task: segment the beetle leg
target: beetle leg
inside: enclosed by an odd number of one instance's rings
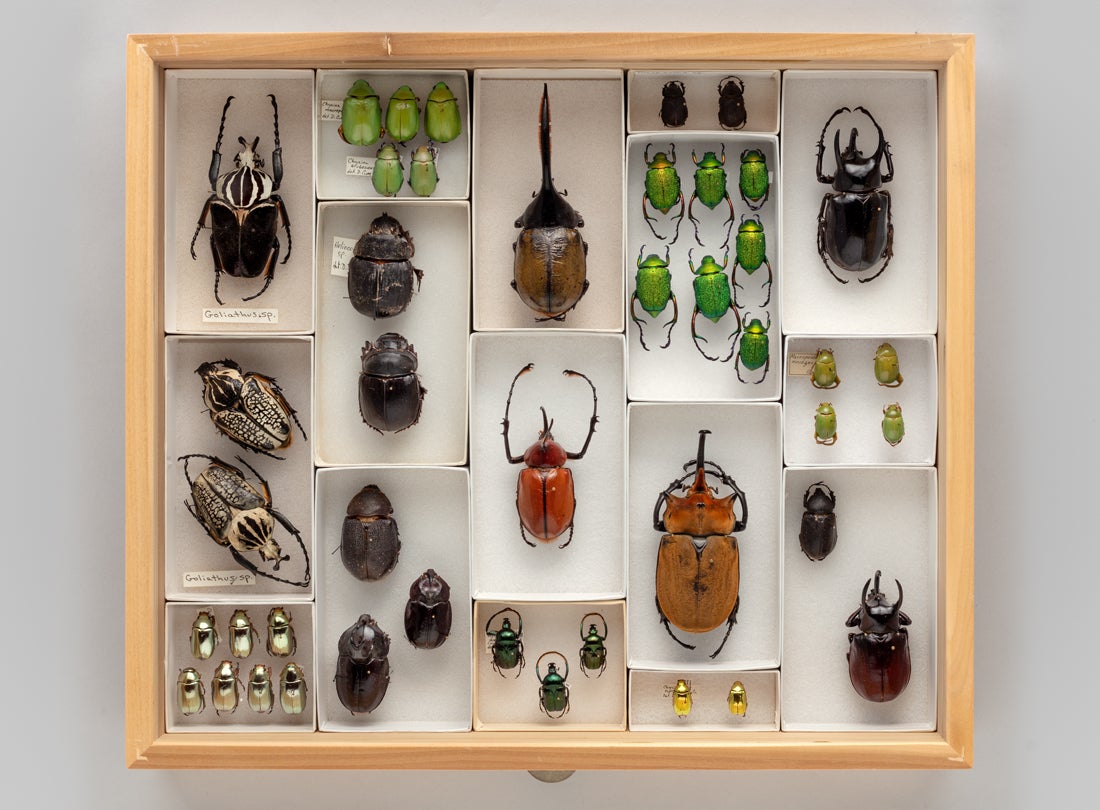
[[[692,321],[692,327],[691,329],[693,340],[698,351],[707,359],[712,361],[716,361],[720,360],[717,356],[713,357],[709,356],[702,348],[700,345],[700,341],[705,343],[708,342],[706,338],[698,334],[696,328],[696,321],[699,310],[697,305],[693,312]]]
[[[677,241],[679,229],[685,212],[686,205],[682,191],[680,191],[678,201],[681,206],[681,210],[676,218],[676,224],[673,238],[669,244],[673,244]]]
[[[720,362],[728,362],[734,355],[737,351],[737,336],[742,332],[742,322],[739,310],[734,305],[733,301],[731,300],[729,308],[734,314],[737,324],[735,331],[731,333],[727,339],[731,341],[731,348],[730,353]]]
[[[769,303],[772,292],[773,278],[773,272],[770,263],[765,256],[764,263],[767,267],[768,275],[767,280],[763,286],[767,287],[768,290],[766,300],[759,306],[766,307]]]
[[[190,253],[193,260],[197,260],[197,256],[195,250],[195,243],[200,232],[205,225],[211,207],[211,203],[218,198],[216,194],[212,194],[206,201],[200,214],[195,232],[191,241],[190,248]]]
[[[670,622],[661,609],[659,600],[655,595],[655,602],[661,623],[665,626],[666,630],[671,638],[679,645],[687,649],[692,650],[697,648],[693,645],[687,644],[675,636],[671,629]]]
[[[280,196],[274,195],[269,198],[275,204],[277,213],[281,219],[287,238],[287,251],[282,263],[286,264],[292,252],[292,240],[289,219],[285,205]]]
[[[597,409],[598,403],[596,389],[591,380],[585,374],[569,369],[563,370],[563,375],[574,377],[581,377],[588,383],[592,390],[593,398],[593,412],[590,421],[589,431],[583,446],[579,452],[566,454],[568,459],[581,459],[585,454],[595,430],[596,425],[598,421]]]
[[[634,304],[638,301],[637,291],[635,290],[631,298],[630,313],[632,321],[638,326],[640,342],[644,350],[649,351],[648,347],[645,342],[644,337],[643,322],[636,316]]]
[[[723,248],[728,248],[730,236],[732,232],[732,228],[735,220],[735,216],[732,201],[727,191],[725,195],[725,200],[729,206],[730,216],[726,222],[729,223],[725,240],[720,247]],[[750,203],[750,208],[752,207]]]
[[[647,224],[656,238],[663,241],[665,238],[657,233],[652,222],[657,222],[656,217],[650,215],[647,211],[646,203],[649,195],[643,194],[642,202],[643,210],[643,216]]]
[[[678,305],[676,299],[674,292],[670,297],[674,308],[673,319],[667,324],[668,330],[666,334],[666,339],[664,343],[660,348],[664,349],[670,345],[671,337],[671,331],[678,319]]]
[[[521,537],[526,544],[532,547],[536,547],[536,543],[532,542],[528,539],[521,518],[520,523]],[[518,512],[518,502],[517,504],[517,514]]]
[[[695,237],[698,244],[702,247],[704,246],[699,237],[698,230],[698,220],[693,215],[693,204],[698,195],[694,191],[688,205],[688,218],[693,223],[695,231]]]
[[[570,544],[573,538],[574,528],[574,524],[570,522],[569,532],[569,536],[565,543],[558,547],[560,548],[564,548]],[[574,497],[574,512],[576,507],[576,500]]]
[[[523,459],[523,455],[512,456],[510,452],[509,439],[509,430],[510,422],[509,417],[510,405],[515,385],[520,376],[531,371],[535,363],[528,363],[514,377],[509,390],[504,418],[502,422],[506,456],[510,464],[519,464]]]
[[[272,152],[272,171],[274,184],[272,191],[277,190],[281,182],[283,171],[281,149],[278,124],[278,110],[276,98],[274,94],[269,94],[273,109],[274,148]]]
[[[719,655],[728,639],[732,631],[733,626],[736,622],[736,616],[739,606],[739,595],[727,621],[727,630],[719,647],[709,656],[712,660]]]
[[[839,115],[845,112],[851,112],[850,108],[846,107],[842,107],[834,112],[827,121],[822,130],[817,147],[817,169],[816,167],[817,178],[819,182],[831,185],[834,181],[836,175],[826,176],[822,175],[822,161],[825,149],[824,141],[827,130],[834,119]]]

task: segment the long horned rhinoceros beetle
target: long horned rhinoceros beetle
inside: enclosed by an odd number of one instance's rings
[[[404,614],[404,625],[407,638],[415,648],[427,650],[438,648],[447,640],[451,630],[453,614],[450,598],[450,588],[447,582],[430,567],[411,584]]]
[[[338,641],[338,655],[335,678],[337,695],[342,705],[353,714],[370,713],[380,705],[388,689],[390,668],[388,658],[390,639],[369,614],[362,614],[358,621],[343,632]]]
[[[659,495],[654,507],[653,522],[655,531],[664,532],[658,550],[656,573],[656,602],[660,619],[672,639],[687,649],[696,649],[675,636],[670,624],[688,633],[706,633],[726,623],[727,629],[720,645],[709,657],[714,658],[720,653],[731,633],[739,605],[739,555],[737,539],[733,535],[744,530],[747,524],[747,506],[745,494],[719,465],[705,459],[705,438],[710,430],[699,430],[699,445],[696,459],[684,464],[687,474],[675,480]],[[731,490],[730,494],[719,498],[707,479],[707,475]],[[741,518],[737,519],[735,504],[740,502]],[[682,489],[685,495],[679,496],[672,494]]]
[[[241,299],[247,301],[261,296],[273,281],[280,248],[277,236],[280,219],[287,236],[287,251],[282,263],[286,263],[290,256],[292,244],[289,219],[282,198],[277,194],[283,175],[282,155],[278,127],[278,109],[275,95],[269,94],[274,112],[274,149],[271,156],[272,175],[263,171],[264,161],[255,153],[259,143],[258,135],[250,144],[243,136],[237,139],[244,149],[235,156],[236,169],[220,176],[221,147],[227,113],[234,96],[227,96],[208,173],[211,192],[202,209],[190,247],[191,258],[196,261],[195,243],[209,216],[211,223],[211,245],[215,272],[214,295],[219,304],[224,304],[219,295],[219,283],[222,272],[234,277],[255,278],[262,275],[266,279],[259,292]]]
[[[804,508],[799,535],[799,541],[801,549],[811,561],[821,561],[833,551],[837,542],[836,496],[828,485],[820,481],[809,486],[804,494],[803,502]]]
[[[885,271],[893,254],[893,230],[890,193],[880,187],[893,179],[894,172],[891,153],[882,128],[866,108],[859,106],[853,111],[865,113],[877,129],[878,141],[875,151],[867,158],[857,146],[858,128],[852,127],[848,146],[841,151],[839,128],[834,137],[835,175],[823,175],[822,164],[825,150],[824,139],[831,123],[840,114],[852,111],[846,107],[836,110],[824,125],[817,147],[817,177],[819,182],[832,185],[834,191],[824,194],[818,218],[818,252],[828,271],[839,283],[849,283],[838,275],[833,265],[853,273],[860,273],[871,269],[881,261],[881,267],[871,275],[857,278],[861,284],[869,282]]]
[[[549,651],[542,654],[536,662],[536,675],[540,683],[539,694],[539,707],[542,712],[552,719],[559,719],[568,713],[570,707],[569,692],[569,687],[567,683],[569,668],[567,659],[558,651]],[[547,665],[547,670],[544,676],[540,670],[540,663],[548,656],[557,656],[564,663],[564,673],[560,672],[554,661],[550,661]]]
[[[401,547],[397,523],[393,516],[393,506],[388,498],[377,485],[371,484],[364,487],[349,500],[342,528],[340,551],[344,567],[356,578],[363,581],[377,581],[390,573],[397,564]]]
[[[413,266],[410,261],[415,251],[412,237],[397,219],[384,212],[371,222],[366,232],[361,235],[354,248],[354,255],[348,263],[348,292],[351,303],[358,312],[371,318],[387,318],[404,312],[414,294],[413,281],[418,292],[423,276],[423,271]]]
[[[683,82],[678,80],[670,80],[662,86],[662,101],[659,115],[664,127],[677,128],[684,126],[688,117],[688,108],[685,96],[685,86]]]
[[[506,607],[491,615],[486,623],[485,631],[490,643],[491,667],[504,678],[504,670],[516,669],[515,677],[518,678],[525,664],[523,649],[523,627],[522,616],[514,609]],[[492,624],[495,619],[505,613],[511,613],[516,617],[517,627],[513,629],[509,616],[504,616],[498,629],[492,630]]]
[[[503,432],[506,458],[510,464],[525,464],[518,477],[516,502],[522,538],[531,547],[537,544],[527,539],[527,531],[542,542],[551,542],[569,529],[569,537],[559,548],[569,545],[573,536],[576,503],[572,471],[565,466],[567,460],[578,460],[584,458],[598,421],[596,388],[590,379],[582,373],[568,369],[562,371],[565,376],[583,378],[592,389],[593,409],[586,441],[578,452],[568,452],[552,437],[552,423],[542,406],[543,426],[536,441],[521,455],[511,455],[509,440],[509,411],[515,385],[520,377],[532,370],[534,363],[529,363],[516,374],[510,386],[503,423]]]
[[[419,420],[426,391],[417,373],[418,358],[413,346],[398,333],[384,333],[372,345],[368,340],[364,345],[361,357],[362,370],[359,379],[359,404],[361,417],[366,424],[377,432],[398,432],[414,426]]]
[[[879,587],[881,571],[875,571],[873,589],[870,578],[863,588],[860,607],[846,619],[846,627],[857,627],[858,631],[849,634],[849,650],[847,654],[850,679],[855,690],[861,697],[874,702],[886,702],[897,698],[907,686],[911,675],[911,660],[906,626],[911,625],[911,619],[900,610],[904,598],[901,583],[895,579],[898,589],[897,603],[890,603]]]
[[[292,444],[291,419],[296,424],[303,437],[307,438],[294,409],[290,406],[275,379],[254,371],[244,372],[236,362],[228,358],[214,362],[204,362],[195,370],[203,382],[203,398],[215,427],[225,436],[243,448],[281,460],[273,451],[286,449]]]
[[[185,502],[187,509],[212,539],[220,545],[227,547],[238,564],[257,575],[298,587],[308,587],[310,580],[310,559],[300,532],[287,518],[273,508],[270,489],[265,479],[241,458],[236,458],[255,475],[260,485],[259,490],[247,480],[241,470],[216,457],[203,454],[191,454],[178,458],[184,465],[184,473],[195,505]],[[276,521],[297,540],[304,558],[304,574],[302,580],[292,581],[261,568],[244,554],[256,551],[263,562],[273,562],[272,571],[278,571],[282,562],[290,560],[290,555],[283,555],[279,544],[274,538],[274,525]],[[191,477],[188,466],[193,458],[207,459],[210,463],[196,478]]]
[[[514,277],[512,285],[524,303],[540,315],[536,320],[563,320],[568,312],[575,308],[588,289],[586,260],[588,248],[578,229],[584,226],[583,218],[554,187],[551,169],[550,113],[547,86],[544,82],[539,121],[539,143],[542,173],[541,188],[532,194],[533,199],[514,226],[522,229],[514,246]]]

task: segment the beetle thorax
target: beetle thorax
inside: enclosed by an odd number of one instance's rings
[[[528,467],[539,468],[564,466],[567,460],[567,454],[563,447],[553,439],[552,435],[548,431],[540,435],[540,439],[529,447],[524,455],[524,462]]]
[[[239,138],[244,148],[235,158],[236,169],[221,176],[218,180],[217,189],[221,197],[235,207],[242,208],[249,208],[269,198],[274,191],[274,179],[262,170],[263,162],[254,152],[258,144],[258,137],[250,144],[243,138]]]

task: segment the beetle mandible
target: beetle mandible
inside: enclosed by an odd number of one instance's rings
[[[630,310],[632,321],[638,326],[641,345],[647,352],[649,349],[644,340],[643,322],[637,316],[634,308],[635,302],[640,302],[644,311],[654,318],[664,311],[671,299],[674,310],[672,319],[661,328],[667,327],[666,340],[660,348],[664,349],[670,345],[671,331],[678,319],[678,304],[671,287],[671,273],[669,269],[670,248],[666,245],[666,254],[663,260],[656,254],[651,254],[643,260],[646,245],[642,245],[638,257],[634,292],[631,297]]]
[[[515,677],[518,678],[525,665],[522,636],[523,632],[522,616],[516,610],[506,607],[491,615],[486,623],[485,631],[490,643],[491,666],[501,677],[505,677],[503,670],[516,669]],[[513,630],[509,616],[504,616],[498,629],[492,630],[493,619],[505,613],[512,613],[517,618],[517,627]]]
[[[539,694],[539,706],[541,711],[552,719],[559,719],[568,713],[570,707],[569,692],[569,687],[567,683],[569,668],[567,659],[558,651],[549,651],[542,654],[536,662],[536,675],[540,683]],[[557,665],[551,660],[547,665],[547,671],[544,677],[541,673],[539,668],[543,659],[549,656],[558,656],[564,664],[564,673],[559,672]]]
[[[452,624],[452,610],[449,584],[430,567],[411,584],[404,614],[404,625],[407,638],[415,648],[428,650],[438,648],[446,641],[450,633]]]
[[[290,422],[292,418],[304,438],[308,438],[296,414],[274,378],[254,371],[244,372],[236,362],[227,358],[216,362],[204,362],[196,370],[203,384],[203,398],[215,427],[229,439],[244,448],[280,460],[284,457],[275,455],[273,451],[287,449],[293,441]]]
[[[740,77],[731,75],[722,80],[718,86],[719,97],[718,120],[723,129],[739,130],[745,126],[747,119],[747,114],[744,97],[744,82]]]
[[[608,635],[607,623],[602,614],[595,612],[584,614],[580,623],[580,634],[582,642],[579,652],[582,672],[587,678],[589,670],[598,671],[596,677],[600,677],[606,668],[608,655],[605,643]],[[595,622],[590,622],[587,632],[585,628],[585,621],[591,616],[599,619],[603,626],[603,632],[601,636]]]
[[[870,578],[863,588],[860,606],[846,619],[846,626],[859,629],[848,635],[849,649],[847,655],[850,679],[855,690],[861,697],[874,702],[886,702],[897,698],[906,687],[911,677],[911,661],[907,627],[912,621],[901,609],[903,593],[900,581],[895,580],[898,588],[898,600],[891,604],[879,587],[881,571],[875,571],[873,589]]]
[[[388,689],[390,668],[388,658],[390,639],[369,614],[362,614],[358,621],[343,632],[338,641],[338,657],[336,669],[335,682],[339,700],[352,714],[372,712],[380,705]]]
[[[821,561],[832,552],[837,542],[836,496],[829,486],[822,481],[809,485],[804,495],[803,502],[804,508],[799,535],[800,548],[811,561]]]

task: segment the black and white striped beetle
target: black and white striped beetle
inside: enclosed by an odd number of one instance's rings
[[[237,363],[228,358],[215,362],[204,362],[196,370],[204,385],[203,398],[215,427],[224,435],[244,448],[281,460],[273,451],[288,448],[292,442],[290,419],[294,421],[305,439],[305,432],[274,378],[255,372],[244,372]]]
[[[248,482],[241,470],[211,455],[191,454],[178,458],[184,465],[184,475],[189,485],[194,505],[185,501],[185,506],[210,537],[220,545],[228,547],[235,560],[243,567],[256,574],[282,583],[306,588],[310,581],[310,560],[299,530],[284,516],[273,508],[269,486],[259,473],[242,459],[237,457],[259,480],[260,490]],[[261,568],[244,554],[255,551],[263,562],[275,562],[271,570],[278,571],[281,563],[291,558],[284,554],[274,536],[275,521],[296,538],[305,559],[304,578],[294,581],[277,576]],[[211,463],[193,480],[187,467],[192,458],[205,458]]]
[[[264,161],[255,153],[259,143],[258,136],[249,143],[243,136],[237,139],[244,149],[235,156],[236,169],[220,175],[221,147],[227,113],[234,96],[227,96],[208,174],[212,192],[203,206],[190,247],[191,258],[196,259],[195,243],[209,215],[211,222],[211,243],[215,274],[214,294],[218,304],[223,304],[218,291],[221,272],[235,277],[254,278],[263,275],[266,281],[258,293],[241,299],[247,301],[261,296],[273,280],[280,247],[277,235],[280,218],[287,235],[287,251],[283,264],[289,259],[292,244],[289,219],[282,198],[277,194],[283,175],[282,157],[278,126],[278,109],[275,95],[269,94],[274,112],[274,149],[271,156],[272,175],[263,171]]]

